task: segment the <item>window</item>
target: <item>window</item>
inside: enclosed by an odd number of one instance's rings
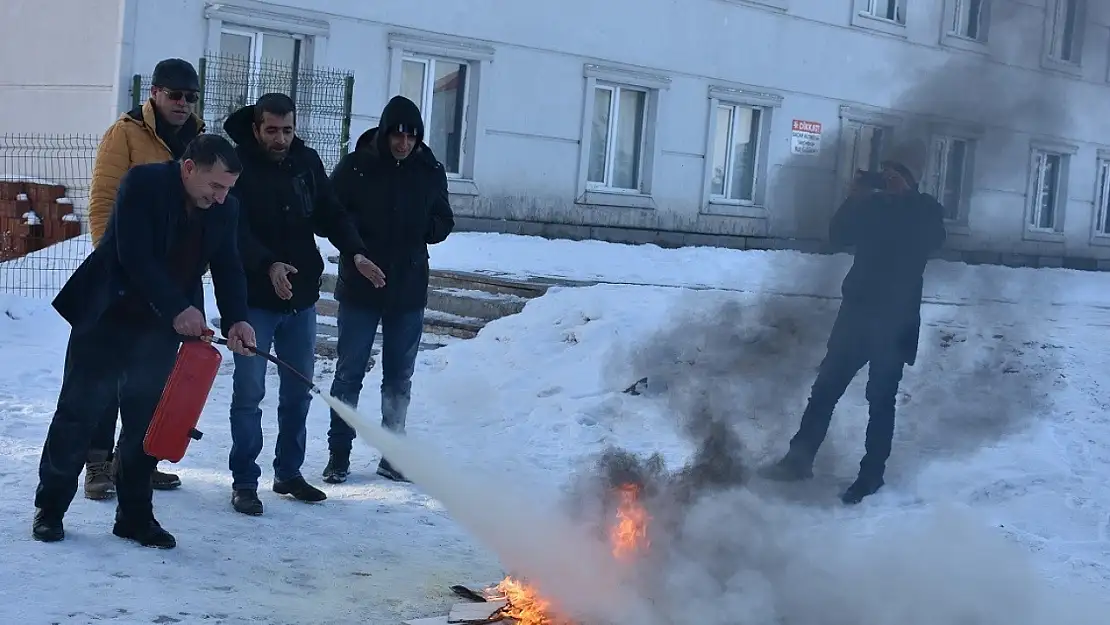
[[[1096,237],[1104,237],[1110,235],[1110,154],[1102,153],[1098,160],[1097,171],[1097,184],[1095,198],[1096,217],[1095,232]]]
[[[415,102],[420,108],[425,126],[425,141],[450,174],[458,175],[462,172],[463,148],[463,139],[466,128],[466,114],[469,84],[469,63],[465,61],[426,57],[405,57],[402,62],[400,94]]]
[[[1086,5],[1085,0],[1047,0],[1045,27],[1045,45],[1041,64],[1047,68],[1059,70],[1074,74],[1079,74],[1081,64]]]
[[[587,182],[593,185],[606,188],[637,191],[641,191],[645,114],[647,95],[645,90],[624,86],[597,85],[595,89],[591,136],[591,144]]]
[[[760,109],[747,106],[722,104],[716,107],[716,128],[713,140],[711,184],[710,192],[712,197],[751,203],[755,202],[755,190],[758,173],[756,167],[759,152],[762,121],[762,113]]]
[[[220,55],[242,61],[220,69],[225,73],[232,73],[233,77],[223,76],[221,82],[234,82],[238,91],[235,98],[241,106],[253,103],[260,95],[270,92],[280,92],[293,95],[295,77],[303,63],[305,38],[299,35],[231,27],[224,27],[221,32],[220,45]]]
[[[585,64],[583,69],[585,80],[585,99],[582,119],[576,202],[581,204],[633,208],[655,208],[655,202],[651,195],[654,166],[658,149],[655,124],[658,115],[661,91],[669,87],[669,78],[630,68]]]
[[[970,167],[971,142],[965,139],[946,137],[936,137],[932,140],[930,163],[923,186],[925,191],[936,197],[944,209],[944,218],[949,221],[960,221],[966,218],[970,179],[968,174]]]
[[[484,129],[480,103],[483,83],[482,77],[487,75],[495,50],[481,42],[446,36],[429,37],[422,35],[394,32],[389,34],[389,95],[402,95],[417,103],[425,126],[425,141],[447,172],[449,193],[453,195],[477,196],[479,192],[475,177],[475,163]]]
[[[949,33],[955,36],[977,41],[986,42],[986,36],[985,21],[987,0],[953,0],[955,4]]]
[[[871,16],[891,21],[900,24],[905,24],[905,16],[904,5],[907,0],[868,0],[866,10]]]
[[[879,171],[884,150],[888,142],[889,128],[875,124],[855,122],[848,122],[845,127],[845,137],[841,144],[841,161],[844,165],[841,172],[841,181],[845,196],[858,170]]]
[[[1062,171],[1066,155],[1036,149],[1034,156],[1033,189],[1028,225],[1032,230],[1054,231],[1058,229],[1061,204],[1063,197],[1061,190],[1063,178]]]

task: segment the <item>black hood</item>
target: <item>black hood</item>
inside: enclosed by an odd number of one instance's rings
[[[379,158],[389,155],[388,136],[394,129],[400,128],[417,136],[421,140],[406,161],[411,160],[424,163],[434,167],[438,165],[438,161],[429,146],[423,141],[425,129],[417,104],[402,96],[394,96],[383,109],[378,126],[370,129],[361,134],[356,142],[355,152],[366,154]]]
[[[261,150],[253,131],[254,105],[247,105],[234,112],[225,121],[223,127],[228,137],[241,148],[248,149]],[[303,140],[295,135],[289,151],[297,150],[304,146]]]

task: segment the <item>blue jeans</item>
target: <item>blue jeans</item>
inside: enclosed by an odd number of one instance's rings
[[[378,310],[340,303],[337,316],[338,331],[337,360],[335,375],[330,391],[331,395],[352,406],[357,406],[379,323],[382,329],[382,349],[381,358],[383,377],[381,388],[381,404],[382,426],[396,432],[404,432],[408,408],[411,397],[411,381],[423,332],[424,309],[400,313],[385,313]],[[354,430],[332,410],[328,435],[329,450],[350,452],[355,435]]]
[[[229,460],[234,489],[256,489],[261,472],[256,461],[263,448],[262,413],[260,404],[264,397],[268,362],[263,357],[234,355],[233,392],[230,411],[232,443]],[[268,351],[273,347],[276,356],[310,379],[314,371],[316,328],[315,306],[293,313],[283,313],[253,308],[249,310],[249,321],[255,330],[258,349]],[[300,477],[306,449],[306,421],[311,402],[310,391],[303,381],[279,366],[278,433],[273,464],[275,480],[284,481]]]

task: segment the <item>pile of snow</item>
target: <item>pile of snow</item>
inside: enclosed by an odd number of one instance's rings
[[[1003,276],[997,292],[1027,296],[1030,303],[926,306],[920,362],[907,371],[899,402],[899,428],[886,489],[856,508],[840,507],[835,495],[855,475],[867,416],[864,375],[855,381],[840,404],[813,483],[789,490],[753,482],[752,489],[716,494],[686,512],[689,534],[664,597],[684,596],[688,613],[715,625],[788,611],[789,624],[825,625],[863,611],[863,623],[947,623],[970,613],[986,625],[1085,625],[1102,621],[1106,610],[1091,614],[1084,590],[1110,587],[1110,544],[1105,533],[1110,507],[1110,424],[1105,420],[1104,371],[1110,370],[1110,339],[1105,338],[1103,312],[1086,306],[1052,306],[1057,301],[1095,302],[1106,289],[1105,276],[1062,271],[979,268],[946,263],[941,269],[963,285],[982,284],[982,276]],[[326,488],[330,500],[317,507],[282,501],[268,490],[278,381],[272,374],[264,409],[263,497],[267,515],[251,519],[230,511],[227,462],[231,359],[226,360],[200,424],[205,433],[179,467],[183,489],[156,495],[156,512],[181,545],[170,554],[139,549],[110,536],[112,505],[77,499],[67,519],[69,539],[54,547],[31,542],[28,535],[39,454],[56,398],[68,329],[44,301],[2,297],[0,360],[19,365],[0,368],[0,571],[21,583],[0,586],[0,622],[113,622],[397,623],[405,618],[441,614],[455,601],[447,586],[495,581],[502,573],[499,559],[418,488],[374,478],[375,452],[357,445],[351,482]],[[664,287],[604,286],[553,290],[518,314],[491,323],[475,338],[419,355],[409,435],[436,443],[454,465],[491,489],[507,481],[541,502],[562,502],[573,476],[591,475],[596,454],[612,445],[636,454],[658,453],[673,468],[688,460],[697,443],[684,435],[698,407],[730,418],[746,445],[739,455],[750,466],[780,454],[798,418],[837,302],[823,299]],[[732,276],[736,282],[789,293],[816,284],[809,273],[759,265],[770,260],[796,268],[826,261],[816,275],[833,278],[844,269],[837,259],[791,254],[633,247],[474,235],[449,238],[486,247],[470,257],[448,245],[435,247],[438,267],[478,270],[483,259],[503,272],[523,274],[535,268],[614,281],[637,277],[678,284],[699,283],[726,280],[719,267],[744,268],[755,276]],[[317,483],[326,460],[327,408],[316,401],[310,416],[305,476]],[[364,382],[363,411],[375,416],[380,369]],[[640,396],[621,392],[643,375],[650,379]],[[334,365],[321,362],[316,381],[326,389]],[[695,404],[683,391],[702,390],[704,402]]]

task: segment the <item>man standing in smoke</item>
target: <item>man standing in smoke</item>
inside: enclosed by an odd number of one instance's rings
[[[835,244],[854,247],[854,262],[842,285],[842,303],[799,427],[784,458],[760,472],[766,478],[789,481],[811,478],[814,458],[827,433],[835,406],[858,371],[867,363],[870,370],[865,394],[870,406],[864,456],[857,479],[840,497],[845,504],[858,503],[881,488],[894,432],[896,396],[905,365],[914,365],[917,353],[924,271],[929,255],[940,247],[946,238],[942,208],[935,198],[917,189],[926,158],[926,147],[918,140],[897,147],[877,172],[858,172],[850,194],[834,216],[830,226],[830,240]]]

